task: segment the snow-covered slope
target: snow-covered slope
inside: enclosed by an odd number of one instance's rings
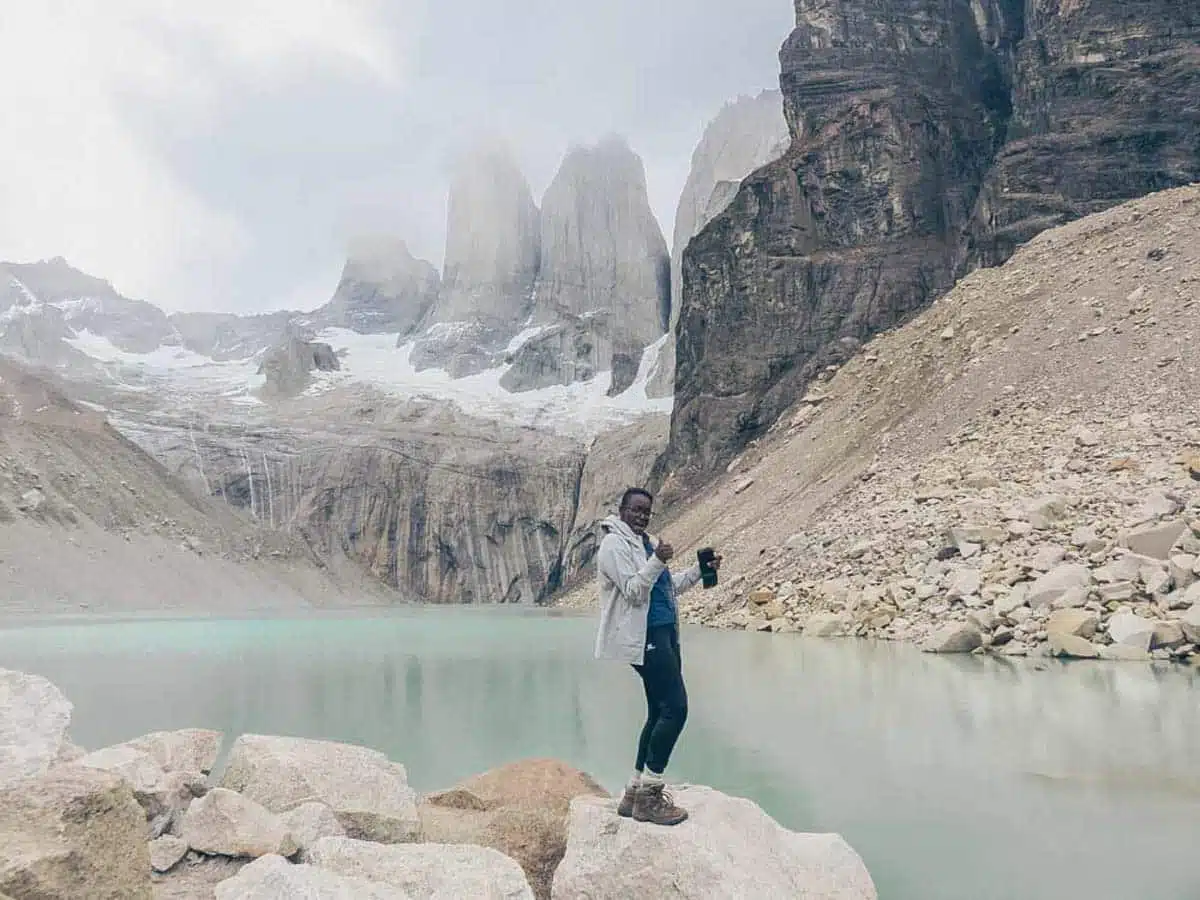
[[[412,355],[418,337],[390,333],[366,334],[340,327],[322,327],[320,314],[299,314],[282,320],[279,336],[264,330],[262,318],[224,317],[222,328],[237,332],[239,322],[245,321],[244,358],[215,357],[199,351],[195,337],[185,337],[158,307],[121,297],[106,284],[78,273],[75,283],[89,292],[79,297],[59,286],[48,299],[40,295],[39,283],[49,272],[61,286],[63,280],[60,262],[23,267],[5,266],[0,273],[5,283],[0,302],[0,350],[49,368],[70,379],[100,382],[110,392],[137,394],[166,408],[194,402],[235,415],[238,409],[263,406],[261,360],[289,325],[305,330],[311,340],[330,344],[342,364],[337,372],[316,372],[304,395],[316,396],[359,383],[400,399],[418,398],[452,403],[467,415],[538,428],[585,439],[648,414],[669,414],[671,398],[648,399],[645,388],[666,337],[646,349],[633,385],[611,398],[612,371],[601,372],[589,381],[515,393],[501,386],[512,356],[541,330],[532,326],[516,336],[491,369],[455,379],[445,369],[414,366]]]

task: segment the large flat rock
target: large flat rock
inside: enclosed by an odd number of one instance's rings
[[[227,789],[218,788],[192,803],[182,820],[182,837],[189,847],[204,853],[223,856],[256,858],[271,854],[291,856],[299,850],[282,820],[258,803]]]
[[[312,865],[350,877],[365,878],[397,887],[422,900],[461,900],[465,898],[486,898],[490,900],[534,900],[534,894],[519,865],[512,859],[493,849],[467,845],[413,844],[388,846],[343,838],[323,838],[310,849],[308,856]]]
[[[308,865],[291,865],[282,856],[273,855],[263,857],[244,867],[237,875],[218,884],[215,889],[215,900],[410,900],[409,895],[398,888],[361,878],[347,877]]]
[[[244,735],[235,742],[220,786],[239,792],[275,813],[286,813],[307,802],[320,802],[331,808],[349,836],[382,843],[400,843],[418,840],[421,832],[415,792],[408,786],[406,769],[377,751],[359,746],[297,738]]]
[[[15,781],[44,773],[69,749],[68,732],[73,706],[56,686],[43,677],[5,669],[0,669],[0,751],[0,788]]]
[[[876,900],[877,892],[861,857],[837,834],[801,834],[782,827],[755,804],[706,787],[688,786],[673,791],[677,803],[691,813],[687,822],[668,828],[617,817],[614,802],[583,796],[572,802],[567,851],[553,879],[552,900],[635,900],[648,897],[670,897],[685,900],[758,900],[778,897],[793,900]]]
[[[150,863],[143,812],[126,781],[112,773],[70,765],[57,767],[46,774],[11,784],[0,791],[0,893],[24,900],[151,900]]]

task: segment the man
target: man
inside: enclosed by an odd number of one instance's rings
[[[622,496],[617,516],[609,516],[600,523],[604,534],[597,554],[601,613],[595,648],[596,658],[630,663],[643,681],[648,713],[639,740],[634,773],[626,787],[617,809],[620,815],[660,825],[676,825],[687,819],[687,812],[676,806],[664,789],[663,773],[687,718],[687,695],[682,675],[676,597],[694,586],[701,578],[698,565],[673,578],[667,566],[674,554],[672,546],[662,539],[655,546],[646,532],[652,513],[653,496],[645,489],[629,488]],[[719,569],[721,558],[718,554],[713,565]]]

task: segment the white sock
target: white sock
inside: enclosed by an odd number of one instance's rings
[[[662,773],[655,773],[651,770],[647,769],[642,777],[642,784],[662,784],[664,781]]]
[[[635,788],[642,782],[642,772],[635,770],[627,783],[627,787],[631,788]]]

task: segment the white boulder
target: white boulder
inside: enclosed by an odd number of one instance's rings
[[[123,745],[147,753],[164,771],[209,774],[215,765],[223,738],[222,732],[203,729],[185,729],[176,731],[151,733],[129,741]]]
[[[221,882],[215,888],[215,900],[411,900],[409,895],[394,887],[359,878],[346,877],[308,865],[292,865],[279,855],[267,855],[242,868],[237,875]]]
[[[44,773],[69,752],[71,746],[67,736],[73,706],[59,689],[44,677],[0,668],[0,787],[19,780]]]
[[[308,851],[310,864],[344,876],[366,878],[399,888],[422,900],[458,900],[462,898],[486,898],[490,900],[534,900],[534,893],[517,861],[494,849],[470,845],[426,844],[385,845],[343,838],[323,838]]]
[[[567,851],[554,876],[551,900],[631,900],[643,897],[671,897],[680,900],[708,900],[712,898],[803,898],[807,900],[876,900],[878,892],[862,860],[838,834],[801,834],[782,827],[751,801],[735,798],[704,786],[684,786],[673,791],[677,803],[689,811],[688,821],[668,828],[617,817],[614,801],[584,796],[572,800]]]
[[[151,900],[150,863],[144,816],[126,781],[112,773],[69,765],[56,767],[48,773],[0,788],[0,896],[8,895],[16,900],[53,900]]]
[[[218,788],[192,803],[182,819],[181,836],[190,848],[206,854],[254,858],[271,854],[293,856],[298,848],[281,820],[258,803],[227,789]]]
[[[421,833],[416,794],[408,785],[406,769],[377,751],[359,746],[297,738],[244,735],[235,742],[220,785],[239,792],[276,813],[285,813],[307,802],[317,801],[330,807],[349,836],[382,843],[400,843],[418,840]]]

